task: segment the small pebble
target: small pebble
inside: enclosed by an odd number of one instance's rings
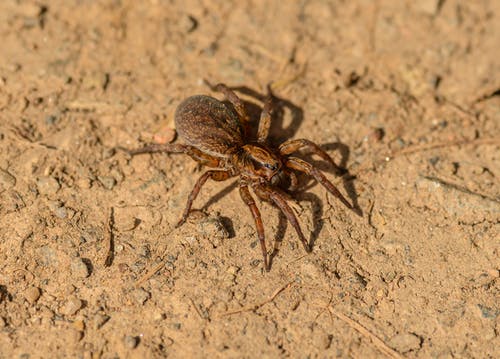
[[[127,208],[123,209],[119,208],[114,212],[114,228],[120,232],[133,230],[137,227],[140,222],[140,220],[134,217]]]
[[[198,225],[198,233],[199,233],[210,241],[214,248],[216,248],[222,245],[223,240],[230,237],[228,230],[224,226],[220,218],[216,216],[210,216],[201,220]]]
[[[84,333],[81,331],[76,330],[72,330],[70,333],[71,337],[71,341],[75,342],[79,342],[83,337]]]
[[[134,336],[128,336],[128,335],[124,337],[123,341],[126,347],[130,349],[132,349],[136,348],[139,343],[139,338]]]
[[[60,189],[60,185],[58,181],[55,178],[51,177],[39,177],[37,181],[37,187],[40,194],[47,195],[54,194]]]
[[[235,266],[230,266],[226,271],[227,273],[232,275],[236,275],[237,273],[240,269],[239,267]]]
[[[156,321],[160,321],[164,319],[165,319],[165,314],[160,311],[156,311],[153,315],[153,320]]]
[[[372,132],[368,135],[367,139],[370,144],[372,144],[380,142],[383,138],[385,134],[385,132],[383,128],[376,128],[371,131]]]
[[[0,169],[0,190],[3,189],[3,190],[11,188],[16,185],[16,178],[8,172],[4,170]]]
[[[496,317],[500,314],[500,310],[496,310],[493,308],[489,307],[479,304],[477,304],[477,307],[480,309],[482,317],[488,319],[496,319]]]
[[[48,201],[48,206],[51,211],[59,218],[63,219],[67,217],[68,216],[68,212],[66,208],[61,201]]]
[[[40,298],[41,293],[39,288],[37,287],[31,287],[27,289],[26,289],[24,293],[24,296],[28,303],[32,305]]]
[[[41,9],[41,5],[39,5],[35,3],[23,3],[25,4],[20,4],[17,9],[18,12],[24,16],[27,17],[35,18],[40,15]]]
[[[58,259],[57,252],[52,248],[48,245],[44,245],[46,246],[42,246],[39,250],[39,258],[41,259],[41,263],[45,266],[50,267],[50,266],[55,267],[58,265]]]
[[[83,189],[87,189],[91,188],[92,184],[92,182],[90,178],[86,177],[82,178],[81,178],[76,181],[76,185],[80,188]]]
[[[72,275],[80,279],[82,279],[87,278],[90,274],[89,268],[82,258],[77,257],[72,260],[70,266]]]
[[[83,305],[83,302],[79,299],[75,297],[71,297],[71,298],[67,300],[63,306],[60,311],[62,315],[74,315],[77,311],[81,309]]]
[[[113,168],[110,172],[111,178],[112,176],[115,180],[115,183],[122,182],[124,179],[124,175],[122,171],[117,168]]]
[[[98,176],[98,179],[105,189],[111,190],[116,184],[116,180],[112,177],[108,176]]]
[[[136,303],[140,305],[143,305],[151,296],[151,294],[145,290],[141,288],[137,289],[135,289],[132,293],[133,298],[134,298]]]
[[[250,262],[250,266],[255,267],[260,266],[261,260],[259,259],[255,259]]]
[[[108,159],[112,157],[115,153],[116,152],[114,148],[107,148],[102,151],[102,155],[103,159]]]
[[[174,129],[167,127],[163,127],[157,132],[153,135],[153,142],[159,144],[166,144],[171,142],[174,140],[176,133]]]
[[[7,324],[4,318],[2,317],[0,317],[0,328],[4,328]]]
[[[73,328],[77,330],[78,331],[84,331],[85,327],[85,324],[83,320],[79,319],[76,319],[72,324]]]
[[[180,25],[183,30],[187,33],[190,33],[194,31],[198,28],[198,20],[194,17],[191,15],[183,15],[179,20]]]
[[[148,259],[151,257],[151,252],[148,245],[143,245],[137,250],[137,254],[142,257]]]
[[[486,273],[492,277],[495,278],[499,278],[500,276],[500,271],[496,269],[492,268],[487,270],[486,269]]]
[[[328,349],[331,345],[332,340],[333,336],[323,332],[318,332],[320,333],[315,334],[313,338],[313,342],[315,346],[324,350]]]
[[[440,4],[441,0],[420,0],[418,3],[419,10],[427,14],[428,15],[434,15],[438,12],[441,5]]]
[[[402,333],[404,334],[399,334],[393,337],[388,343],[390,347],[401,353],[405,353],[410,351],[419,349],[421,344],[421,339],[417,336],[413,334],[409,333]]]
[[[55,215],[59,218],[63,219],[67,217],[68,213],[66,207],[62,206],[60,207],[58,207],[54,212]]]
[[[96,314],[93,319],[93,326],[94,330],[97,330],[101,328],[105,323],[109,321],[110,317],[106,315],[102,314]]]
[[[58,118],[54,115],[50,115],[46,117],[45,118],[45,122],[47,125],[51,125],[55,124],[55,123],[57,119]]]
[[[46,202],[48,207],[51,211],[54,211],[61,206],[62,206],[62,202],[61,202],[57,200],[50,200]]]

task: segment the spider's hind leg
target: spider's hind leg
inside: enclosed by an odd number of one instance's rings
[[[272,116],[272,113],[274,109],[274,97],[271,90],[271,86],[270,83],[267,87],[267,95],[264,101],[264,105],[260,117],[257,138],[258,142],[265,143],[269,135],[270,128]]]
[[[212,85],[210,82],[205,79],[204,81],[207,86],[213,91],[221,92],[225,97],[233,106],[237,113],[244,128],[245,128],[246,134],[248,134],[248,130],[250,119],[246,111],[245,106],[242,100],[238,97],[234,91],[230,89],[226,84],[220,83],[216,85]]]
[[[192,146],[183,144],[152,144],[141,148],[130,150],[120,147],[118,149],[122,150],[133,156],[141,154],[152,153],[181,153],[189,155],[192,159],[203,165],[210,167],[219,167],[220,160],[207,154]]]

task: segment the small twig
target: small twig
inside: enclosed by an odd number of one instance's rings
[[[200,318],[200,319],[205,320],[209,319],[205,317],[201,314],[201,313],[199,309],[192,299],[193,298],[189,298],[189,300],[194,308],[196,312]]]
[[[161,262],[152,268],[143,276],[138,280],[135,282],[136,287],[140,287],[143,283],[152,277],[159,271],[164,267],[167,261],[165,258],[168,252],[168,248],[164,250],[162,255],[160,256]],[[166,234],[168,236],[171,232],[171,231]]]
[[[432,143],[421,145],[411,146],[395,152],[391,157],[395,157],[399,155],[413,154],[414,153],[440,148],[467,145],[473,145],[496,144],[500,144],[500,138],[479,138],[481,139],[465,140],[459,140],[443,142]]]
[[[402,359],[402,356],[397,352],[391,348],[375,335],[363,326],[347,316],[341,313],[336,311],[332,306],[328,306],[328,311],[357,331],[361,334],[369,339],[381,352],[385,354],[391,358]]]
[[[438,184],[444,187],[461,192],[465,194],[481,198],[483,200],[485,200],[493,202],[500,203],[500,200],[493,198],[481,193],[472,191],[469,189],[463,186],[450,182],[449,182],[437,177],[421,175],[421,177],[427,180]]]
[[[270,59],[279,64],[285,62],[285,58],[282,56],[276,54],[270,50],[269,50],[264,46],[257,42],[252,41],[248,41],[248,39],[245,39],[249,42],[249,46],[252,50],[256,50],[256,52],[258,52],[262,55]]]
[[[382,159],[374,160],[369,163],[365,163],[360,166],[356,171],[355,175],[359,174],[368,170],[378,167],[381,163],[390,161],[391,160],[402,155],[411,155],[417,153],[431,150],[436,149],[449,147],[462,146],[486,145],[495,144],[500,145],[500,138],[478,138],[480,139],[466,140],[460,140],[441,142],[428,143],[428,144],[410,146],[394,152],[385,155]]]
[[[305,254],[300,256],[292,260],[285,264],[288,266],[296,262],[297,262],[306,257],[310,254],[307,253]]]
[[[136,287],[140,287],[141,285],[152,277],[165,266],[165,262],[163,259],[160,263],[151,269],[142,277],[138,280],[135,282]]]
[[[287,86],[292,83],[296,82],[298,79],[304,75],[307,69],[307,63],[303,63],[300,67],[300,68],[295,74],[279,79],[275,81],[270,85],[272,90],[278,90],[283,88]]]
[[[226,313],[221,314],[221,317],[250,311],[254,311],[263,306],[267,304],[272,302],[279,294],[290,287],[295,281],[291,281],[285,285],[284,286],[277,289],[268,299],[256,304],[242,308],[237,310],[225,312]]]
[[[106,256],[104,262],[104,266],[107,267],[111,266],[112,263],[114,258],[114,236],[113,232],[114,220],[114,209],[112,206],[109,211],[109,214],[107,222],[107,229],[106,227],[107,232],[106,251]]]

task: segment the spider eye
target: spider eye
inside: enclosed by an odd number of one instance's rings
[[[274,171],[275,170],[277,169],[277,166],[273,164],[267,163],[265,163],[264,166],[265,167],[269,169]]]

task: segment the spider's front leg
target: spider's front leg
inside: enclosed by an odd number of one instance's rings
[[[292,209],[288,204],[286,199],[287,195],[277,188],[269,186],[262,185],[256,184],[253,188],[255,192],[259,197],[263,199],[271,202],[275,204],[282,212],[295,229],[297,234],[305,249],[308,254],[312,250],[301,229],[298,221]]]
[[[327,153],[316,144],[310,140],[304,139],[293,139],[283,142],[279,147],[280,154],[286,156],[298,151],[301,149],[305,149],[310,152],[317,155],[334,167],[336,172],[340,173],[343,171],[341,167],[339,167]]]
[[[289,157],[285,163],[286,167],[300,171],[312,176],[322,185],[333,195],[339,199],[344,205],[350,209],[352,209],[352,206],[334,185],[325,177],[323,173],[309,163],[305,161],[298,158],[293,157]]]
[[[263,255],[265,271],[269,271],[270,269],[268,262],[267,249],[266,249],[264,228],[260,212],[256,205],[254,200],[250,193],[247,184],[241,183],[239,188],[240,192],[240,195],[242,199],[249,208],[251,212],[254,219],[262,251]]]

